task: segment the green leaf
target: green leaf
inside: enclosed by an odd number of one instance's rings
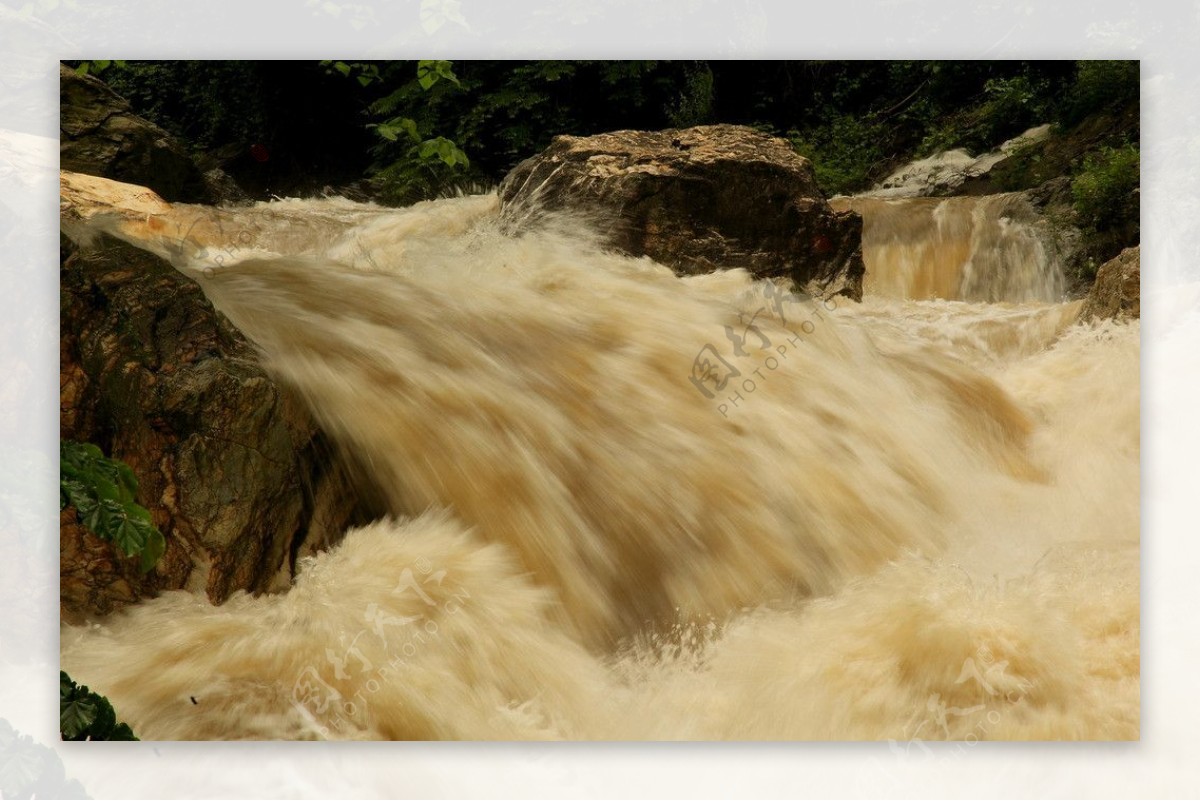
[[[121,490],[117,483],[113,481],[100,470],[96,469],[89,474],[85,474],[85,478],[90,478],[92,483],[92,489],[96,497],[102,500],[110,500],[119,503],[122,498]]]
[[[124,723],[118,723],[112,730],[108,738],[111,741],[136,741],[140,738],[136,737],[128,724]]]
[[[133,470],[124,462],[105,458],[99,448],[94,445],[64,441],[60,447],[60,510],[73,506],[81,523],[101,538],[111,541],[128,556],[139,556],[142,573],[148,572],[165,551],[165,541],[154,525],[149,511],[135,502],[138,482]]]
[[[376,133],[388,141],[398,141],[398,133],[395,127],[384,123],[380,124],[372,125],[367,126],[372,127],[376,129]]]
[[[437,152],[437,144],[436,140],[428,140],[421,143],[418,147],[418,155],[424,159],[428,159],[434,156]]]
[[[86,695],[83,696],[74,696],[64,702],[60,697],[60,730],[63,737],[68,740],[77,738],[90,727],[97,717],[97,704]]]
[[[81,75],[87,75],[89,71],[89,62],[84,61],[75,70],[76,74]]]
[[[351,69],[350,65],[342,61],[333,62],[333,68],[344,76],[348,77],[351,73]]]
[[[95,498],[83,483],[75,479],[62,479],[60,483],[60,509],[64,509],[68,506],[73,506],[82,514],[85,509],[95,505]]]
[[[411,140],[415,142],[421,141],[416,122],[410,118],[396,117],[375,126],[379,134],[390,141],[397,141],[400,133],[404,133]]]
[[[162,534],[157,529],[152,527],[147,536],[146,545],[141,554],[139,568],[142,574],[149,573],[165,552],[165,540]]]
[[[145,521],[130,515],[124,506],[118,503],[106,500],[100,503],[107,518],[105,522],[110,539],[128,556],[140,555],[146,547],[153,526]]]
[[[127,502],[134,500],[138,489],[138,481],[132,469],[125,462],[114,462],[120,493],[120,501]]]
[[[438,61],[436,65],[437,74],[442,78],[448,80],[456,85],[461,85],[457,77],[452,70],[452,66],[450,61]]]
[[[397,124],[407,135],[409,139],[415,142],[420,141],[420,135],[415,121],[409,118],[399,118]]]
[[[66,672],[60,671],[60,732],[64,740],[137,740],[129,726],[117,721],[116,714],[110,702],[103,696],[90,691],[88,687],[76,684]]]
[[[427,91],[442,78],[460,86],[459,80],[452,71],[452,62],[443,60],[423,60],[418,62],[417,79],[420,86]]]

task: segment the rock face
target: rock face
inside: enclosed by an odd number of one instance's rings
[[[185,146],[160,127],[132,113],[129,103],[96,78],[79,74],[60,64],[60,168],[151,187],[168,201],[199,202],[223,202],[245,198],[220,170],[203,172],[189,154]]]
[[[1140,246],[1127,248],[1116,257],[1102,265],[1097,272],[1096,278],[1081,310],[1079,320],[1084,321],[1098,319],[1135,319],[1140,317]]]
[[[301,402],[275,385],[256,364],[251,347],[209,304],[199,287],[153,256],[106,237],[94,251],[69,253],[61,269],[60,433],[63,438],[97,443],[105,452],[130,464],[140,481],[138,501],[150,511],[167,542],[166,553],[152,573],[138,575],[136,562],[76,524],[71,509],[64,513],[61,542],[61,602],[65,619],[105,613],[160,589],[203,589],[216,602],[237,590],[263,591],[288,584],[298,552],[335,540],[353,517],[357,495]]]
[[[237,590],[262,591],[286,586],[298,557],[337,538],[347,525],[367,519],[346,471],[300,401],[276,385],[257,364],[252,348],[211,306],[199,287],[157,257],[107,237],[82,252],[64,238],[61,250],[60,385],[61,437],[91,443],[131,465],[140,482],[138,501],[149,510],[166,540],[166,553],[150,573],[139,575],[136,562],[76,523],[73,509],[64,510],[60,523],[61,611],[68,622],[103,614],[163,589],[200,589],[218,603]],[[62,164],[92,174],[139,182],[168,197],[195,202],[210,199],[212,192],[186,150],[157,127],[128,113],[128,105],[97,80],[63,71]]]
[[[741,126],[719,125],[653,132],[623,131],[587,137],[558,136],[546,151],[519,164],[500,186],[503,218],[516,228],[545,211],[568,210],[580,212],[608,229],[608,246],[633,256],[648,256],[685,275],[723,268],[745,268],[757,276],[788,276],[803,290],[820,295],[842,294],[860,300],[863,269],[861,250],[861,219],[854,212],[834,213],[819,190],[810,164],[784,141]]]

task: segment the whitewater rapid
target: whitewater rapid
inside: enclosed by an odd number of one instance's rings
[[[175,591],[94,624],[62,629],[63,669],[109,698],[142,739],[890,739],[905,751],[933,739],[1137,739],[1139,730],[1139,323],[1076,324],[1077,303],[912,300],[869,289],[864,302],[811,300],[737,270],[681,279],[652,261],[608,254],[584,222],[549,216],[535,230],[509,231],[492,195],[387,210],[338,200],[285,201],[233,211],[178,206],[154,224],[98,216],[89,225],[170,258],[255,345],[268,370],[301,393],[323,426],[369,473],[393,517],[347,533],[341,544],[306,561],[286,594],[234,597],[220,607]]]

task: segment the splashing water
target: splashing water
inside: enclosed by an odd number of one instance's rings
[[[584,224],[556,217],[516,236],[501,229],[495,197],[469,197],[388,210],[341,201],[291,201],[229,211],[175,205],[167,215],[138,219],[97,217],[89,224],[172,259],[259,348],[266,366],[302,393],[325,428],[366,464],[395,517],[347,533],[341,545],[308,560],[285,594],[234,598],[218,608],[187,592],[168,593],[99,624],[63,628],[63,667],[109,699],[145,739],[265,738],[892,739],[903,753],[930,739],[1131,739],[1139,732],[1138,501],[1138,324],[1073,325],[1077,304],[994,304],[869,298],[862,304],[813,302],[737,270],[681,279],[655,263],[605,253]]]

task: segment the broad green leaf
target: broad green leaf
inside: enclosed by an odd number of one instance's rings
[[[135,472],[122,461],[105,458],[97,446],[86,443],[62,442],[60,449],[60,508],[75,507],[79,521],[99,537],[113,542],[128,556],[139,556],[142,572],[148,572],[165,551],[165,543],[160,532],[156,529],[149,511],[134,502],[138,484]]]
[[[140,571],[144,574],[150,572],[161,557],[165,551],[165,540],[162,534],[156,529],[151,529],[147,536],[146,545],[141,554],[140,559]]]
[[[82,514],[85,509],[89,508],[95,504],[94,496],[83,483],[76,479],[61,479],[60,484],[60,497],[62,501],[62,509],[72,505]]]
[[[443,60],[434,61],[430,60],[423,60],[418,62],[417,77],[419,85],[425,90],[429,89],[440,80],[444,78],[458,85],[459,81],[451,69],[451,62]]]
[[[132,469],[125,462],[116,462],[115,465],[119,484],[121,491],[121,498],[122,502],[131,501],[135,498],[138,487],[138,481]]]
[[[115,711],[107,698],[91,691],[85,686],[78,685],[64,672],[60,670],[60,732],[64,740],[138,740],[127,724],[118,723]]]
[[[79,521],[86,527],[105,539],[109,538],[104,532],[105,526],[102,520],[103,511],[100,502],[90,495],[86,498],[80,498],[76,506]]]
[[[122,499],[122,493],[117,483],[113,481],[99,470],[94,470],[89,474],[85,474],[84,479],[90,479],[93,492],[96,497],[101,500],[109,500],[120,503]]]
[[[65,701],[60,698],[60,731],[64,739],[73,739],[80,736],[95,721],[97,713],[97,703],[86,695],[80,696],[75,695]]]
[[[103,501],[101,505],[107,518],[106,522],[110,539],[128,556],[133,556],[141,553],[146,546],[149,534],[154,528],[144,521],[130,516],[121,504],[114,504],[108,501]]]
[[[452,70],[452,65],[450,61],[439,61],[437,64],[437,72],[439,76],[457,85],[461,85],[459,80]]]

